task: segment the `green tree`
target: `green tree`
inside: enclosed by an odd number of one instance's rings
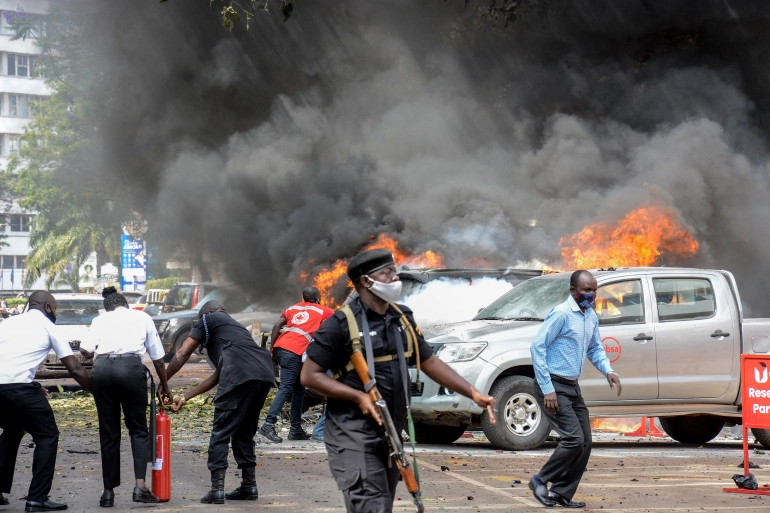
[[[40,49],[41,54],[34,71],[43,74],[54,93],[49,99],[32,103],[34,118],[27,126],[21,141],[20,154],[10,160],[7,180],[11,181],[19,203],[23,208],[38,213],[31,227],[31,251],[27,259],[27,266],[30,270],[25,279],[25,286],[29,287],[45,272],[49,286],[61,282],[66,283],[74,290],[78,290],[78,269],[91,253],[96,252],[98,265],[119,260],[120,222],[131,209],[114,198],[115,184],[110,182],[106,174],[98,172],[93,149],[95,134],[100,130],[97,113],[105,101],[101,86],[103,75],[88,65],[93,53],[82,41],[77,24],[64,3],[52,2],[48,16],[44,18],[15,12],[10,21],[17,34],[11,39],[32,39]]]

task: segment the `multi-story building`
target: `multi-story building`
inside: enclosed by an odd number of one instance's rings
[[[39,52],[32,39],[11,41],[14,32],[11,26],[15,16],[22,12],[26,15],[41,15],[47,11],[48,0],[0,0],[0,172],[7,169],[8,159],[19,151],[21,133],[34,114],[36,103],[50,96],[52,92],[35,68]],[[10,291],[24,289],[23,280],[26,276],[25,260],[30,250],[30,237],[29,228],[33,213],[23,212],[15,202],[1,204],[0,232],[7,236],[0,243],[5,245],[0,246],[0,295],[6,295]],[[44,279],[35,284],[34,288],[44,288]]]

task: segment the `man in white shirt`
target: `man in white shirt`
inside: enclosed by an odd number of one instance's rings
[[[114,507],[114,488],[120,484],[120,445],[121,433],[120,418],[122,409],[131,440],[134,468],[135,485],[132,497],[133,502],[156,503],[160,500],[150,492],[145,483],[148,457],[149,434],[147,424],[147,379],[149,372],[142,362],[143,353],[149,352],[160,381],[159,392],[162,397],[169,394],[163,357],[165,352],[151,317],[143,312],[129,309],[126,298],[113,287],[106,287],[102,293],[106,312],[101,314],[92,321],[88,335],[79,348],[85,355],[96,354],[91,374],[93,382],[93,393],[98,415],[104,490],[99,502],[102,507]]]
[[[0,440],[0,505],[8,505],[8,500],[1,494],[10,493],[18,449],[25,431],[30,433],[35,444],[32,469],[32,478],[27,496],[25,512],[55,511],[67,509],[67,505],[53,502],[48,499],[54,474],[58,445],[59,433],[52,410],[39,383],[32,382],[37,369],[52,348],[76,381],[86,390],[91,391],[91,381],[88,373],[77,361],[66,339],[60,337],[54,324],[56,317],[56,300],[46,291],[36,291],[29,297],[29,312],[5,320],[0,325],[0,385],[0,426],[3,430]]]

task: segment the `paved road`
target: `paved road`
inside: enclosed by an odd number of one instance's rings
[[[596,434],[594,453],[576,499],[587,501],[590,511],[691,511],[752,512],[769,511],[770,498],[722,493],[722,486],[732,486],[731,476],[742,471],[735,466],[741,461],[740,442],[722,441],[699,448],[685,447],[670,440],[634,440],[606,434]],[[223,506],[213,507],[200,504],[198,500],[208,483],[204,447],[198,440],[186,441],[187,446],[174,446],[172,501],[158,506],[135,505],[130,502],[130,447],[124,435],[121,466],[125,485],[117,489],[116,506],[113,511],[177,511],[181,509],[213,511],[239,511],[270,510],[306,512],[344,510],[340,494],[330,476],[322,444],[308,442],[258,445],[258,476],[260,495],[258,503],[229,502]],[[535,511],[539,509],[526,487],[526,482],[552,452],[552,446],[535,451],[513,453],[497,451],[484,442],[464,440],[450,446],[425,446],[418,448],[425,503],[428,511]],[[79,433],[63,433],[52,497],[69,503],[71,511],[96,511],[101,487],[97,432]],[[2,511],[23,511],[23,496],[30,478],[31,448],[22,447],[17,464],[17,477],[10,504]],[[770,483],[770,455],[752,453],[752,460],[764,468],[753,472],[762,484]],[[401,486],[394,511],[411,511],[410,497]],[[237,471],[232,461],[227,480],[227,488],[237,484]],[[450,470],[441,471],[442,464]]]
[[[757,512],[770,510],[770,498],[752,495],[736,495],[722,492],[723,487],[734,487],[730,476],[743,471],[736,466],[741,462],[741,442],[724,437],[701,448],[686,447],[669,439],[639,439],[595,432],[593,456],[576,498],[587,502],[589,511],[670,512]],[[218,511],[274,510],[288,512],[344,511],[344,505],[329,472],[323,444],[311,442],[289,442],[270,444],[258,438],[258,476],[260,499],[256,504],[232,502],[216,507],[200,504],[198,500],[209,484],[205,453],[209,434],[204,427],[197,433],[180,433],[173,446],[173,470],[172,501],[158,506],[136,505],[130,502],[132,474],[128,438],[124,431],[121,466],[124,485],[117,489],[115,512]],[[539,450],[522,452],[496,451],[480,436],[446,446],[418,446],[424,500],[428,511],[504,511],[525,512],[542,510],[531,496],[525,484],[553,451],[553,443]],[[52,499],[67,502],[71,511],[96,512],[101,491],[101,469],[97,430],[92,427],[68,428],[62,432]],[[0,511],[24,511],[23,497],[29,484],[32,449],[26,446],[31,440],[27,437],[17,459],[17,473],[10,506],[0,507]],[[184,372],[172,381],[172,387],[186,387],[205,378],[210,372],[206,363],[187,365]],[[765,454],[761,447],[752,445],[752,461],[764,468],[753,471],[761,485],[770,484],[770,453]],[[400,486],[394,512],[413,512],[408,492]],[[226,483],[228,490],[238,484],[237,470],[232,460]]]

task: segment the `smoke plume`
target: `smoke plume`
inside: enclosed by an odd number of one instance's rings
[[[111,99],[106,109],[100,169],[138,185],[131,200],[149,216],[155,241],[183,241],[220,265],[228,278],[266,297],[281,298],[300,289],[299,275],[353,254],[375,234],[389,231],[408,249],[441,251],[450,267],[477,258],[501,267],[536,258],[559,264],[559,238],[594,222],[615,222],[634,208],[651,203],[675,209],[701,245],[697,256],[686,261],[664,260],[665,264],[723,268],[736,273],[746,304],[754,314],[769,312],[758,277],[770,273],[770,188],[768,184],[770,105],[768,61],[770,4],[749,1],[547,0],[521,1],[507,23],[488,17],[488,2],[469,1],[301,2],[288,23],[277,14],[252,18],[250,26],[224,33],[209,2],[114,2],[71,2],[90,28],[86,38],[97,50],[94,64],[108,74]]]

